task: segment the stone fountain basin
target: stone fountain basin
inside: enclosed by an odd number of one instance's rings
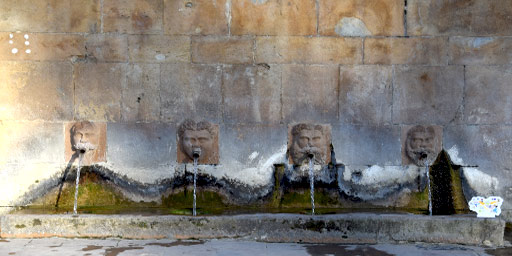
[[[113,238],[136,239],[212,239],[233,238],[266,242],[340,243],[387,243],[410,242],[445,243],[473,245],[502,246],[505,226],[505,221],[501,219],[481,219],[470,215],[430,216],[407,214],[350,213],[346,214],[320,215],[314,216],[295,214],[260,214],[225,216],[175,216],[169,215],[159,216],[121,215],[82,215],[75,217],[68,215],[5,215],[0,217],[0,238],[37,238],[54,237],[77,238]]]

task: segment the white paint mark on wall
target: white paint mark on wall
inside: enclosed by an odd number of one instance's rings
[[[474,48],[479,48],[494,41],[494,39],[493,38],[485,37],[480,37],[471,39],[472,41],[471,46]]]
[[[14,54],[16,54],[18,51],[18,49],[16,48],[14,48],[10,51]]]
[[[336,24],[335,28],[335,32],[337,35],[344,36],[366,36],[371,35],[371,33],[367,28],[363,21],[357,18],[353,17],[344,17]]]
[[[230,35],[231,31],[230,32],[232,18],[231,11],[231,0],[227,0],[225,6],[225,15],[227,20],[228,28],[228,32]]]
[[[251,153],[248,158],[250,160],[248,161],[253,161],[255,158],[259,156],[259,153],[255,151]]]
[[[157,54],[156,56],[155,54],[155,59],[159,61],[162,61],[166,59],[165,55],[163,54]]]
[[[252,3],[258,5],[264,4],[269,0],[251,0]]]

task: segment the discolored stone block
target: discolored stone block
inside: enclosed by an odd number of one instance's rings
[[[192,62],[197,63],[220,63],[233,64],[252,63],[253,59],[253,39],[248,37],[194,37],[192,40],[192,45],[191,49],[192,53]]]
[[[99,61],[108,61],[123,62],[128,61],[128,40],[126,36],[122,35],[91,34],[86,37],[85,49],[87,55]]]
[[[338,114],[338,70],[337,66],[316,66],[294,65],[282,65],[282,101],[283,121],[290,123],[291,122],[313,121],[326,122],[337,120]]]
[[[0,121],[0,150],[0,164],[6,164],[6,163],[23,165],[29,163],[55,163],[59,164],[63,162],[62,157],[64,153],[63,147],[64,139],[62,133],[62,124],[58,123],[50,123],[38,121],[32,122],[4,121]]]
[[[447,65],[448,61],[448,54],[447,50],[448,46],[447,39],[440,37],[435,38],[366,38],[364,44],[364,64],[404,64],[427,65]]]
[[[164,0],[164,21],[165,33],[173,35],[186,35],[195,34],[208,35],[212,34],[219,35],[224,35],[228,34],[228,23],[230,19],[229,15],[231,0],[218,0],[214,1],[208,0]]]
[[[480,36],[497,35],[512,35],[512,28],[510,25],[512,22],[512,0],[475,0],[471,1],[463,0],[454,0],[450,1],[440,0],[409,0],[407,8],[407,33],[413,35],[463,35],[467,36],[476,35]]]
[[[391,124],[393,70],[391,66],[362,66],[340,66],[340,84],[339,109],[340,121],[352,124],[371,124],[375,125],[382,124]]]
[[[1,90],[0,97],[0,120],[44,120],[48,121],[71,120],[73,117],[73,98],[72,67],[69,63],[53,62],[0,62],[0,86]]]
[[[290,124],[288,127],[288,155],[290,164],[299,165],[307,164],[312,155],[315,164],[325,165],[331,162],[331,126],[327,124],[299,123],[297,124]]]
[[[396,125],[334,125],[332,129],[333,147],[335,154],[337,163],[341,163],[346,165],[367,166],[373,165],[386,166],[399,166],[401,161],[400,154],[400,127]]]
[[[354,38],[305,37],[258,37],[256,40],[256,47],[255,58],[257,63],[294,63],[317,64],[360,64],[362,61],[362,39]]]
[[[43,1],[21,0],[5,0],[0,2],[0,31],[19,31],[42,32],[94,32],[99,31],[100,21],[100,0],[83,0],[71,1],[49,0]]]
[[[125,175],[139,182],[148,183],[154,183],[155,180],[161,180],[172,176],[172,166],[176,161],[176,144],[175,139],[176,129],[174,125],[159,123],[109,123],[107,133],[107,143],[108,147],[107,162],[115,169],[120,171]]]
[[[173,36],[151,35],[132,35],[128,37],[129,54],[130,60],[136,62],[150,62],[154,63],[167,62],[190,62],[190,38],[185,36]]]
[[[121,119],[124,121],[129,121],[136,122],[141,121],[145,122],[152,121],[158,121],[160,117],[160,64],[130,64],[127,69],[127,79],[126,84],[123,84],[122,91],[122,100]]]
[[[165,122],[172,122],[176,123],[188,118],[200,118],[216,122],[221,121],[221,109],[222,105],[221,86],[222,71],[220,66],[197,65],[191,64],[166,64],[161,66],[161,116],[161,120]]]
[[[79,35],[57,34],[25,33],[0,33],[0,58],[4,60],[68,60],[73,56],[84,56],[86,51],[84,37]]]
[[[450,64],[477,65],[495,65],[512,64],[512,38],[475,37],[450,37],[449,41],[450,57]]]
[[[425,166],[425,163],[433,164],[442,149],[443,128],[441,126],[433,125],[408,125],[401,128],[402,155],[402,165],[408,165]]]
[[[505,66],[495,66],[491,67],[481,66],[468,66],[466,69],[466,79],[465,102],[464,112],[465,122],[471,124],[512,124],[512,103],[510,99],[512,96],[512,89],[509,84],[512,78],[512,68]]]
[[[281,119],[281,67],[276,65],[269,66],[265,65],[248,66],[246,65],[232,65],[224,68],[222,88],[224,103],[224,123],[231,123],[242,124],[253,123],[278,124]]]
[[[237,35],[316,35],[316,4],[314,0],[295,1],[289,0],[280,1],[280,0],[240,0],[236,1],[231,1],[231,34]]]
[[[202,121],[196,122],[190,119],[187,119],[180,124],[177,131],[176,141],[177,147],[177,163],[193,163],[196,157],[198,164],[219,164],[219,126],[207,121]]]
[[[142,33],[145,34],[158,33],[162,31],[163,25],[163,15],[162,11],[163,7],[163,0],[104,0],[103,5],[103,31],[108,32],[133,33],[138,34]]]
[[[102,121],[120,121],[121,95],[122,85],[126,83],[126,64],[102,63],[77,63],[74,68],[75,100],[75,118],[79,120]]]
[[[318,0],[319,8],[319,22],[318,29],[320,35],[336,36],[334,35],[345,36],[399,36],[404,34],[403,18],[404,14],[404,1],[400,0],[350,0],[346,1],[330,0]]]
[[[106,134],[107,128],[106,123],[95,123],[87,121],[81,121],[77,122],[65,123],[64,142],[65,162],[71,162],[78,163],[80,159],[80,154],[82,154],[82,160],[81,162],[82,166],[92,165],[93,164],[106,161],[106,154],[107,150],[106,143]]]
[[[395,73],[393,113],[393,123],[410,124],[446,124],[460,122],[463,103],[464,72],[463,67],[455,66],[434,67],[406,66],[396,68]]]

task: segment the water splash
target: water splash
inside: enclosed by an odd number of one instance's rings
[[[84,153],[79,152],[79,160],[77,168],[76,180],[75,195],[74,200],[74,204],[73,211],[75,216],[78,216],[77,209],[77,204],[79,185],[80,174],[81,164],[83,159]]]
[[[314,194],[314,171],[313,173],[314,165],[314,157],[310,157],[309,160],[309,172],[308,170],[310,185],[310,191],[311,203],[312,215],[316,214],[315,213],[315,209]]]
[[[194,157],[194,169],[193,186],[193,216],[195,216],[197,215],[196,208],[196,187],[197,173],[198,157]]]
[[[429,216],[432,216],[432,196],[431,187],[430,172],[429,163],[427,159],[425,162],[426,174],[427,178],[428,194],[428,204]]]

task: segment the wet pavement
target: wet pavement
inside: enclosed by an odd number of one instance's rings
[[[377,256],[400,255],[448,255],[452,256],[465,255],[512,255],[512,247],[492,249],[481,247],[441,244],[410,243],[406,244],[384,244],[366,245],[312,244],[277,243],[264,243],[251,241],[231,240],[132,240],[108,239],[104,240],[92,239],[75,239],[47,238],[45,239],[14,239],[0,240],[0,255],[83,255],[88,256],[103,255],[110,256],[143,255],[147,256],[156,255],[230,255],[278,255],[282,256],[291,255],[295,256],[306,255],[318,256],[339,255],[353,256],[360,255]]]

